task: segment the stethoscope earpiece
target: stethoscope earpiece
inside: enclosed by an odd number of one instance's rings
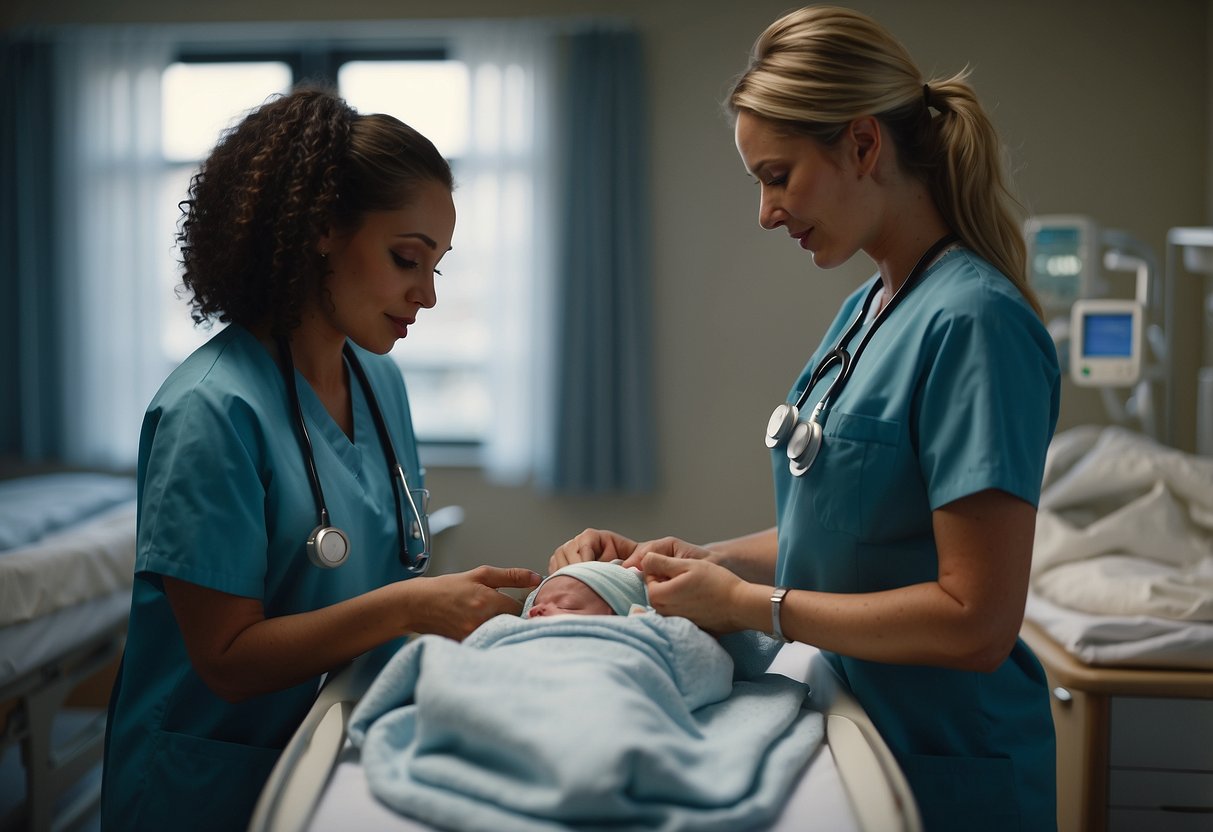
[[[349,538],[341,529],[331,526],[317,526],[312,532],[307,541],[306,547],[309,560],[315,565],[321,568],[335,568],[341,566],[348,558],[351,548]]]

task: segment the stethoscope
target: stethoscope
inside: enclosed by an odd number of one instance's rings
[[[926,269],[943,250],[958,240],[954,234],[948,234],[937,241],[922,255],[903,284],[874,319],[852,355],[844,348],[866,321],[870,305],[883,285],[879,279],[875,281],[856,317],[831,350],[820,360],[794,403],[784,403],[775,408],[767,424],[765,442],[767,448],[774,449],[785,443],[791,475],[801,477],[808,471],[820,451],[823,440],[821,421],[824,412],[837,397],[849,379],[860,355],[875,332],[896,306],[921,278]],[[840,372],[806,420],[800,419],[800,411],[812,389],[829,369],[836,364],[841,364]]]
[[[428,490],[419,490],[420,509],[407,481],[404,471],[397,459],[391,438],[368,377],[348,342],[344,345],[343,352],[366,396],[383,448],[393,488],[401,563],[409,572],[419,575],[426,571],[431,554],[427,512]],[[285,340],[279,339],[277,343],[299,434],[301,447],[319,518],[319,524],[310,534],[306,546],[309,559],[314,565],[324,568],[335,568],[345,563],[349,556],[351,545],[347,534],[341,529],[331,525],[316,466],[311,442],[300,403],[290,349]],[[414,519],[410,527],[410,537],[421,542],[421,552],[415,557],[410,553],[402,519],[402,492]]]

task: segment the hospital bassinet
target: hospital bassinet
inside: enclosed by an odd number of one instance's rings
[[[815,649],[798,643],[785,646],[770,669],[809,683],[811,706],[825,714],[825,741],[802,774],[774,830],[802,830],[810,818],[812,827],[840,832],[916,832],[922,828],[916,805],[903,775],[875,727]],[[350,829],[421,830],[430,828],[395,813],[376,801],[370,792],[360,767],[359,754],[346,737],[350,714],[374,675],[358,661],[331,678],[281,757],[261,795],[249,832],[346,832]]]

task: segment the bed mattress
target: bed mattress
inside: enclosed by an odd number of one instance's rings
[[[21,623],[93,599],[130,589],[133,579],[136,531],[136,504],[133,478],[87,474],[59,474],[0,482],[0,627]]]

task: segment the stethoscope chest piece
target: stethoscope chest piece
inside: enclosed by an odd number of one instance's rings
[[[765,436],[765,444],[768,449],[773,449],[789,439],[799,418],[799,411],[795,404],[786,403],[778,406],[774,409],[768,423]]]
[[[340,529],[335,526],[322,526],[315,527],[307,541],[306,548],[308,557],[313,565],[323,568],[335,568],[341,566],[348,558],[351,548],[348,536]]]
[[[821,447],[823,434],[821,426],[816,420],[818,414],[815,412],[810,420],[797,423],[788,442],[786,451],[789,461],[789,470],[795,477],[803,476],[809,469],[813,463]]]

